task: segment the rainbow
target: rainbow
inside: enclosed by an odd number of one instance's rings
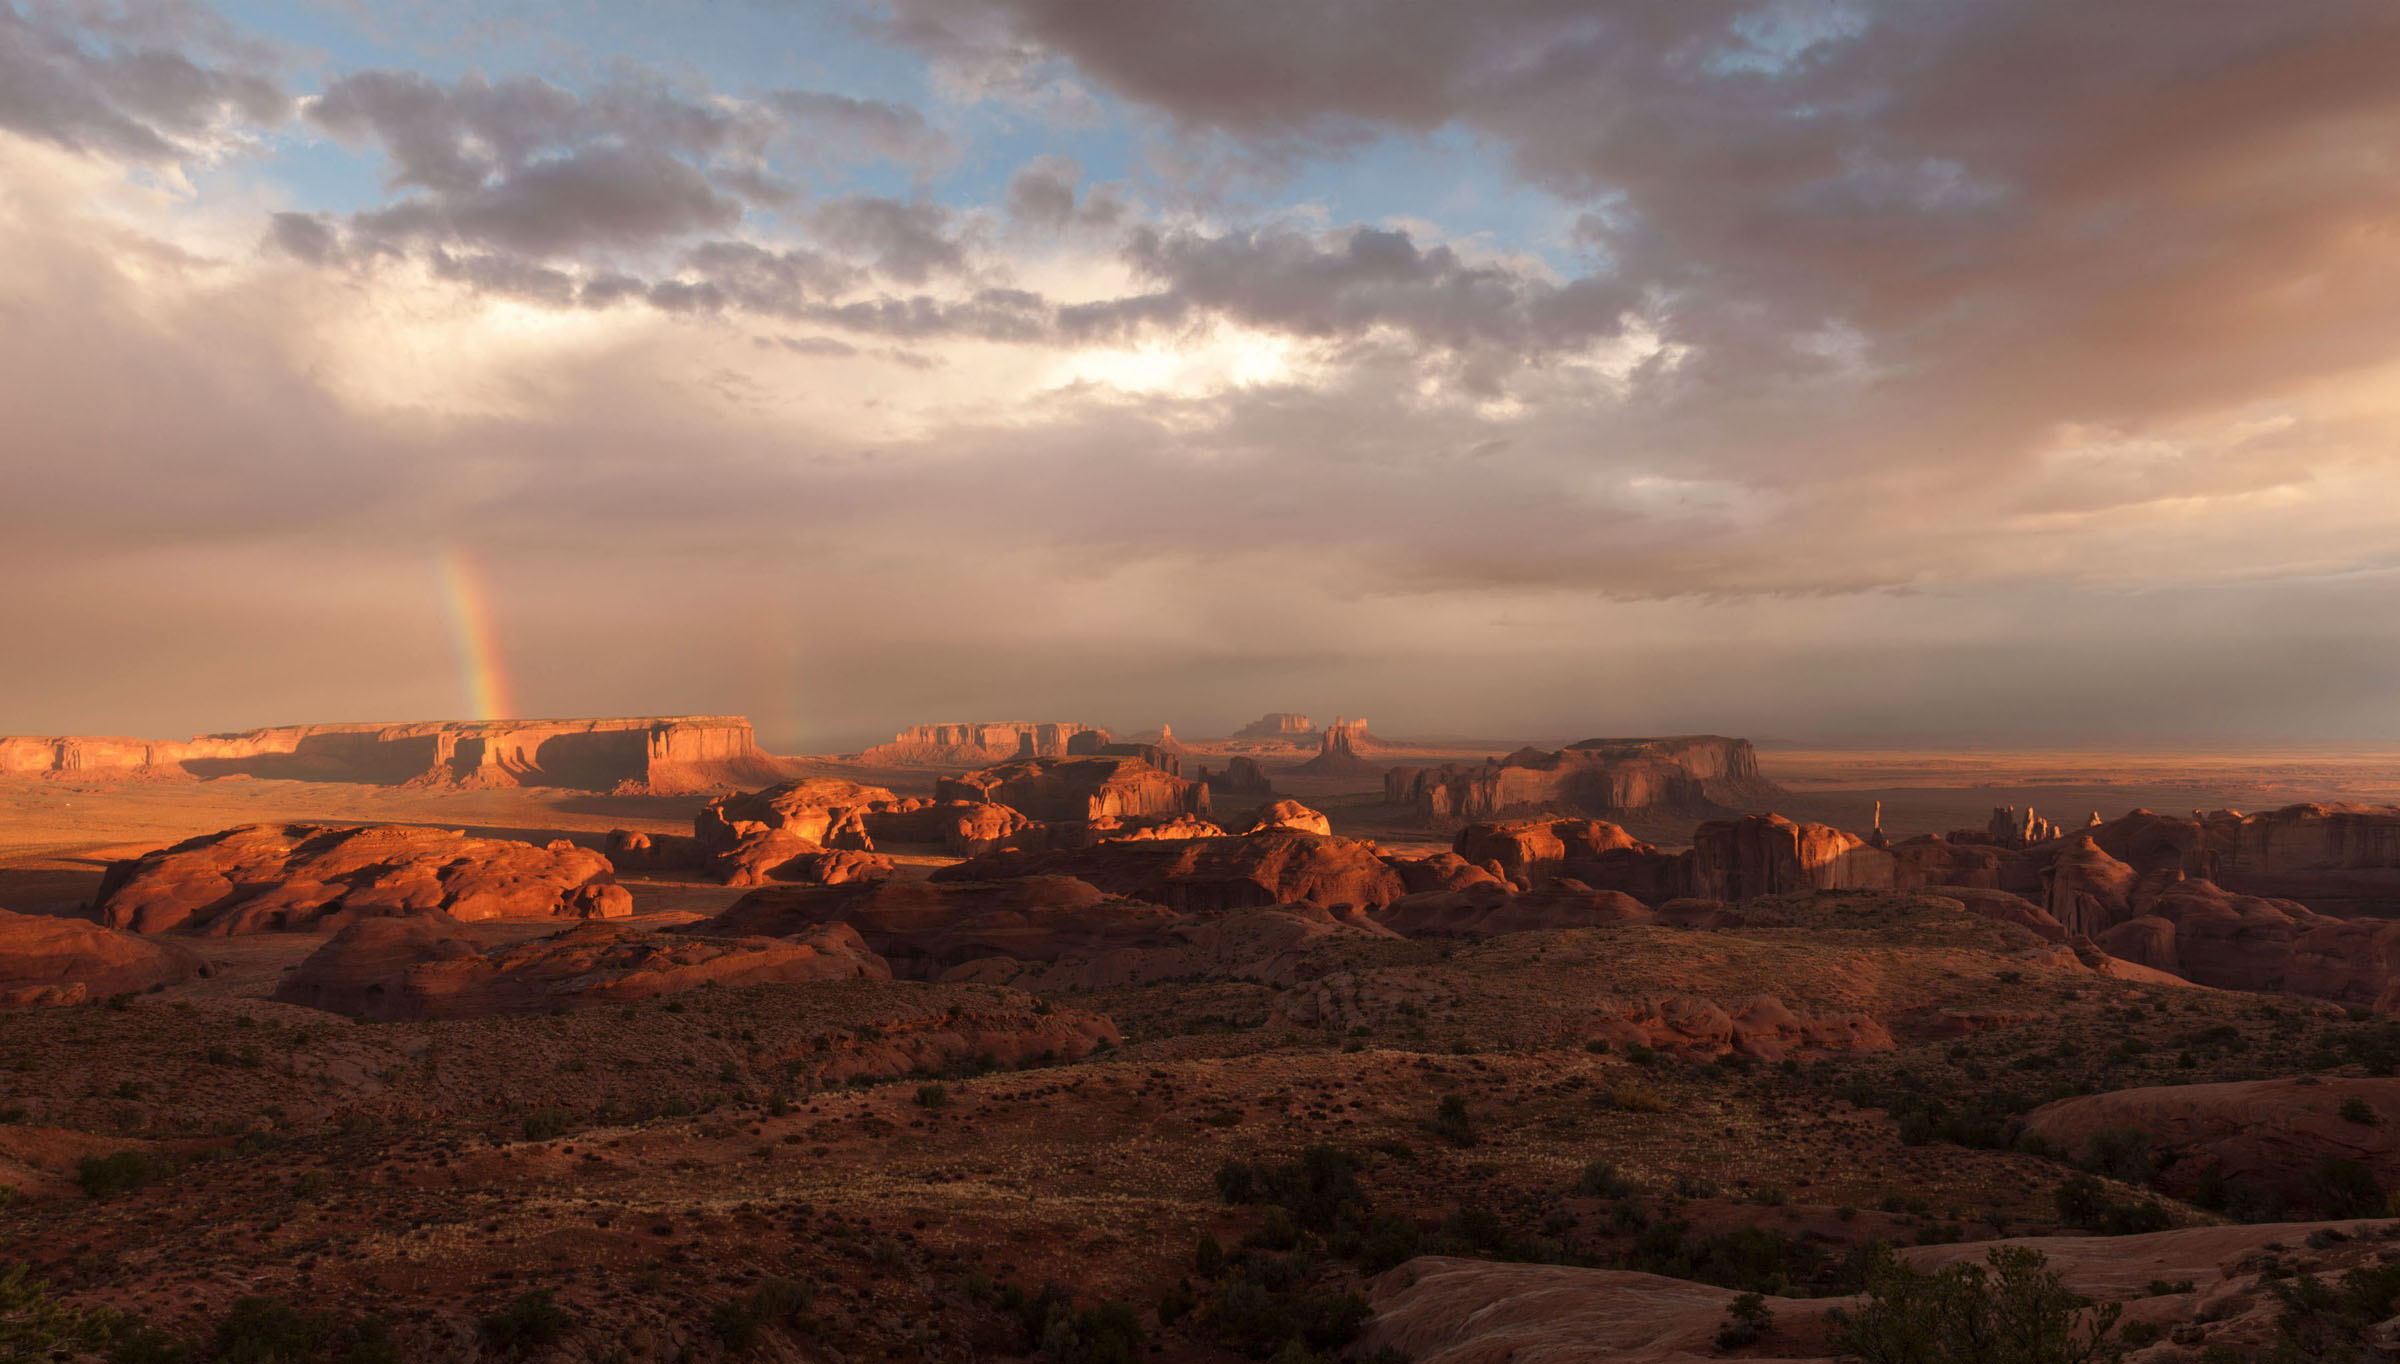
[[[516,718],[484,582],[486,574],[474,557],[463,547],[446,544],[437,549],[436,564],[444,606],[449,622],[464,697],[472,719],[495,720]]]

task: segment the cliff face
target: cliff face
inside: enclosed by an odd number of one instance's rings
[[[1097,755],[1010,762],[937,782],[935,800],[991,803],[1006,806],[1043,821],[1069,823],[1109,819],[1150,819],[1185,814],[1205,815],[1210,807],[1208,788],[1199,782],[1183,780],[1138,757]]]
[[[2179,816],[2142,810],[2076,831],[2109,858],[2125,865],[2135,876],[2208,880],[2238,895],[2294,900],[2326,913],[2387,913],[2400,908],[2400,807],[2302,804],[2254,814],[2225,810]]]
[[[1747,740],[1717,736],[1684,736],[1668,738],[1587,740],[1554,753],[1528,748],[1478,766],[1447,765],[1436,769],[1397,769],[1386,776],[1387,802],[1413,805],[1428,821],[1489,820],[1514,809],[1601,814],[1657,807],[1743,807],[1765,804],[1784,793],[1759,776],[1754,748]]]
[[[1249,723],[1230,737],[1237,739],[1287,739],[1306,736],[1315,732],[1309,716],[1296,713],[1273,712]]]
[[[918,725],[900,732],[892,742],[867,749],[858,757],[869,764],[928,766],[981,766],[1023,758],[1068,756],[1071,741],[1079,734],[1096,733],[1100,744],[1107,742],[1106,732],[1075,722],[973,722]]]
[[[391,785],[554,786],[599,790],[634,787],[665,793],[774,781],[786,775],[785,765],[760,750],[748,720],[734,716],[578,720],[301,725],[196,737],[182,742],[90,737],[0,738],[0,774],[97,773],[169,777],[230,775]]]

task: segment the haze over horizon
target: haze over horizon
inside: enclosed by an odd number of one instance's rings
[[[0,733],[181,735],[310,721],[741,712],[777,751],[833,751],[933,720],[1062,719],[1220,735],[1267,709],[1342,710],[1397,736],[1719,732],[1847,744],[2395,745],[2400,657],[2400,10],[2384,4],[1763,3],[1068,4],[1066,0],[355,5],[0,0],[0,573]]]

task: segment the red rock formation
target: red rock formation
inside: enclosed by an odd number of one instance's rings
[[[1121,948],[1166,945],[1177,915],[1159,905],[1109,897],[1093,886],[1067,877],[1041,876],[1000,883],[889,881],[823,888],[766,888],[752,893],[715,918],[680,931],[722,936],[787,936],[819,924],[847,924],[902,977],[931,979],[962,963],[989,957],[1045,962]]]
[[[1386,857],[1385,861],[1401,878],[1405,892],[1411,895],[1439,891],[1453,891],[1476,885],[1507,885],[1506,880],[1493,869],[1470,863],[1455,853],[1445,852],[1421,858]]]
[[[1336,722],[1322,733],[1319,754],[1293,770],[1315,776],[1360,777],[1380,775],[1382,768],[1364,757],[1363,752],[1380,746],[1368,731],[1366,719],[1351,720],[1337,717]]]
[[[712,856],[707,869],[722,885],[753,886],[779,881],[827,885],[889,877],[895,865],[883,855],[851,849],[823,849],[782,829],[756,831],[744,836],[732,847]]]
[[[2281,991],[2400,1013],[2400,920],[2338,918],[2319,914],[2296,902],[2237,895],[2206,881],[2185,881],[2170,886],[2147,906],[2147,911],[2101,935],[2100,944],[2116,954],[2173,973],[2200,984],[2231,989]]]
[[[1330,837],[1332,830],[1327,816],[1296,801],[1285,799],[1263,806],[1240,831],[1246,835],[1277,829],[1287,829]]]
[[[2100,1133],[2140,1131],[2156,1151],[2180,1153],[2155,1181],[2167,1192],[2189,1199],[2205,1171],[2211,1168],[2244,1194],[2296,1210],[2324,1210],[2314,1176],[2328,1157],[2358,1161],[2386,1188],[2400,1181],[2400,1079],[2329,1076],[2304,1080],[2282,1079],[2135,1088],[2060,1100],[2028,1114],[2025,1129],[2063,1157],[2083,1159]],[[2343,1104],[2356,1100],[2377,1119],[2366,1124],[2341,1117]]]
[[[1169,774],[1136,757],[1084,756],[1071,758],[1040,758],[1006,763],[957,777],[945,777],[936,784],[937,801],[977,801],[1009,806],[1033,818],[1056,823],[1080,823],[1112,817],[1135,820],[1210,812],[1207,787]]]
[[[976,767],[1032,757],[1063,757],[1074,751],[1069,745],[1078,735],[1093,732],[1092,727],[1072,722],[977,722],[918,725],[902,731],[889,743],[870,748],[857,756],[864,763],[888,766]],[[1103,730],[1096,741],[1104,744],[1108,738]]]
[[[442,911],[457,919],[618,917],[631,913],[630,899],[604,856],[561,840],[542,847],[506,840],[471,838],[462,833],[397,825],[341,826],[296,824],[244,826],[196,838],[109,868],[95,905],[105,925],[148,934],[178,929],[212,935],[278,930],[324,931],[358,919]]]
[[[1589,819],[1556,819],[1467,825],[1453,837],[1453,852],[1472,864],[1497,863],[1505,875],[1536,880],[1573,872],[1565,870],[1569,865],[1590,862],[1609,852],[1622,849],[1651,849],[1615,824]]]
[[[1308,716],[1295,713],[1268,713],[1259,719],[1249,723],[1229,737],[1236,740],[1298,741],[1315,732],[1313,724]]]
[[[1171,776],[1181,776],[1181,755],[1189,751],[1180,747],[1169,748],[1159,744],[1134,742],[1136,743],[1106,743],[1090,747],[1088,753],[1092,756],[1135,758]]]
[[[630,1002],[708,985],[786,984],[822,980],[889,979],[891,970],[848,928],[827,924],[788,938],[715,939],[594,924],[504,948],[490,948],[469,928],[438,912],[404,919],[368,919],[351,924],[286,977],[275,993],[278,1001],[369,1019],[465,1018]]]
[[[1406,893],[1399,875],[1381,860],[1372,843],[1279,830],[1250,836],[1165,842],[1123,842],[1041,853],[999,852],[935,871],[932,881],[1002,881],[1029,876],[1065,876],[1084,880],[1110,893],[1165,905],[1181,912],[1208,913],[1310,901],[1325,906],[1350,905],[1365,909],[1380,908]]]
[[[1491,820],[1513,811],[1602,814],[1659,807],[1698,810],[1714,807],[1744,808],[1765,804],[1784,793],[1758,775],[1755,753],[1749,741],[1715,736],[1650,739],[1593,739],[1552,754],[1528,748],[1474,768],[1455,765],[1392,774],[1386,785],[1386,803],[1414,805],[1428,822]]]
[[[181,983],[207,971],[198,955],[179,945],[159,942],[83,920],[0,911],[0,1007],[78,1004],[122,993]]]
[[[1737,1290],[1627,1271],[1424,1256],[1379,1276],[1370,1286],[1371,1317],[1354,1350],[1360,1355],[1385,1350],[1422,1364],[1699,1364],[1730,1356],[1714,1342],[1725,1323]],[[2290,1341],[2279,1323],[2286,1310],[2270,1276],[2288,1279],[2293,1246],[2373,1243],[2381,1220],[2193,1227],[2122,1237],[2060,1236],[1908,1247],[1897,1253],[1920,1271],[1985,1262],[1997,1247],[2038,1251],[2070,1292],[2099,1301],[2125,1303],[2125,1320],[2148,1326],[2161,1343],[2134,1357],[2267,1359]],[[1860,1298],[1762,1298],[1775,1324],[1770,1344],[1733,1355],[1760,1364],[1827,1364],[1827,1314],[1858,1309]],[[2160,1294],[2151,1285],[2190,1281],[2192,1292]]]
[[[704,852],[714,856],[755,830],[780,830],[820,847],[873,851],[864,821],[871,811],[900,804],[890,790],[834,778],[810,778],[755,791],[722,796],[710,802],[695,818],[695,834]]]
[[[1596,891],[1571,881],[1556,882],[1536,890],[1515,893],[1507,885],[1489,880],[1454,890],[1407,895],[1371,915],[1378,924],[1404,937],[1445,936],[1483,937],[1516,932],[1609,926],[1655,922],[1658,916],[1635,899],[1617,891]]]
[[[2400,807],[2299,805],[2247,817],[2227,810],[2212,813],[2204,820],[2204,863],[2196,867],[2187,862],[2183,870],[2245,894],[2298,900],[2324,912],[2387,912],[2400,907]]]
[[[1793,1055],[1820,1055],[1835,1051],[1890,1050],[1896,1045],[1884,1027],[1873,1019],[1857,1013],[1812,1017],[1793,1012],[1772,996],[1759,996],[1734,1013],[1710,1000],[1686,994],[1624,1001],[1602,1007],[1592,1027],[1592,1035],[1618,1045],[1638,1044],[1688,1055],[1707,1056],[1737,1053],[1772,1062]]]
[[[2029,929],[2051,942],[2065,942],[2069,936],[2068,930],[2046,911],[2022,897],[2006,891],[1977,886],[1930,885],[1910,888],[1921,889],[1928,894],[1956,901],[1968,912],[1998,922],[2014,924]]]
[[[1995,807],[1986,827],[1988,834],[2001,845],[2020,848],[2061,836],[2066,831],[2048,820],[2038,816],[2030,805],[2021,812],[2012,805]]]
[[[0,738],[0,774],[108,772],[144,776],[255,776],[317,781],[485,786],[544,786],[679,793],[778,779],[790,765],[759,750],[749,721],[736,715],[650,718],[302,725],[196,737],[184,743],[113,738]]]
[[[1222,773],[1212,775],[1205,766],[1199,768],[1197,779],[1209,787],[1214,797],[1220,802],[1270,799],[1274,795],[1271,782],[1255,759],[1245,756],[1237,756],[1230,759]]]
[[[957,811],[944,835],[945,850],[952,856],[971,857],[1006,848],[1022,847],[1027,833],[1042,829],[1041,825],[1009,807],[981,802],[959,802],[945,807]]]
[[[1178,815],[1171,819],[1153,823],[1133,823],[1111,819],[1094,821],[1085,827],[1086,843],[1152,840],[1166,841],[1226,837],[1226,830],[1211,822],[1189,815]]]
[[[2047,912],[2071,933],[2098,938],[2115,925],[2133,916],[2132,897],[2138,877],[2134,869],[2101,849],[2089,834],[2079,834],[2043,874]]]
[[[1901,889],[1925,886],[1962,886],[2012,890],[2032,890],[2039,887],[2038,873],[2030,861],[1988,844],[1960,844],[1938,835],[1922,835],[1899,841],[1870,845],[1883,847],[1895,857],[1895,885]]]
[[[1896,861],[1890,853],[1872,847],[1859,837],[1823,825],[1801,824],[1773,815],[1704,823],[1695,829],[1690,893],[1698,897],[1733,900],[1813,890],[1889,889],[1894,887]]]

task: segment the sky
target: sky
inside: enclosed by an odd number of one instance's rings
[[[840,751],[929,720],[1061,719],[1208,736],[1272,709],[1363,716],[1387,734],[1552,737],[1707,731],[1851,745],[2383,746],[2400,740],[2400,9],[2383,0],[1783,0],[1715,5],[1676,0],[711,0],[0,0],[0,732],[181,735],[311,721],[741,712],[781,751]]]

